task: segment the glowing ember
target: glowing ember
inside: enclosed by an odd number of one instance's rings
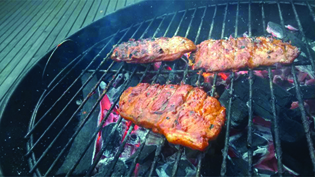
[[[226,80],[228,77],[228,75],[224,73],[218,73],[219,76],[224,80]]]
[[[211,73],[204,72],[202,75],[204,76],[202,77],[208,78],[206,77],[211,77],[215,74]]]
[[[214,74],[212,73],[208,73],[204,72],[205,73],[202,73],[203,78],[204,76],[204,82],[206,83],[210,83],[210,77],[213,77]]]
[[[138,162],[135,167],[134,174],[137,175],[138,173],[140,164]]]
[[[166,66],[166,69],[170,71],[172,70],[172,68],[168,66]]]
[[[202,73],[203,78],[204,76],[204,82],[206,83],[210,83],[210,78],[212,78],[215,76],[213,75],[215,74],[211,73],[204,72],[205,73]],[[224,73],[218,73],[218,76],[220,76],[222,80],[226,81],[228,77],[228,75]],[[199,72],[198,74],[200,74]]]
[[[162,62],[156,62],[153,64],[154,70],[158,70],[161,66]],[[171,67],[167,66],[165,66],[165,69],[170,71],[173,69]]]
[[[152,65],[154,66],[154,70],[158,70],[160,67],[162,63],[163,62],[156,62]]]
[[[191,53],[192,52],[187,52],[189,53],[185,53],[184,56],[188,59],[190,59]]]
[[[127,124],[127,128],[128,129],[126,129],[122,138],[121,142],[125,139],[125,135],[126,136],[129,129],[132,123],[129,121],[125,123]]]
[[[122,119],[120,124],[117,126],[109,126],[118,121],[119,117],[116,107],[108,114],[108,111],[113,105],[111,101],[112,97],[109,96],[113,93],[118,91],[112,88],[108,90],[108,92],[102,99],[99,104],[100,106],[100,113],[98,119],[98,126],[100,126],[101,122],[104,121],[105,115],[109,114],[106,120],[103,124],[103,126],[105,129],[98,132],[96,139],[94,152],[93,159],[103,150],[102,155],[102,160],[99,161],[97,168],[102,168],[102,166],[107,165],[110,160],[114,157],[118,150],[119,144],[121,145],[124,140],[126,141],[123,152],[119,155],[119,159],[123,162],[131,157],[136,151],[140,146],[141,140],[142,142],[145,136],[146,130],[135,125],[133,129],[127,139],[126,138],[127,134],[131,127],[132,122]],[[115,130],[114,138],[111,140],[114,144],[116,142],[119,143],[113,146],[115,147],[109,146],[104,147],[104,139],[108,138],[109,134]],[[104,89],[98,89],[99,97],[103,90]],[[138,167],[136,167],[135,171],[137,174]]]
[[[189,66],[193,66],[193,62],[190,58],[191,56],[191,52],[187,53],[184,54],[184,55],[187,59],[188,60],[188,64]]]

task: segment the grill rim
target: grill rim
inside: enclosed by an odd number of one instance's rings
[[[298,96],[300,93],[299,85],[297,84],[294,85],[298,85],[296,89],[297,93]],[[306,4],[309,4],[309,1],[298,1],[301,2],[306,2]],[[292,0],[291,1],[292,3],[292,5],[293,7],[294,5],[293,4],[296,4],[294,3],[293,3]],[[299,104],[300,102],[302,99],[303,98],[299,99]],[[314,22],[315,20],[314,14],[313,13]],[[241,1],[244,3],[247,3],[243,1]],[[186,72],[191,72],[189,70]],[[296,78],[294,80],[296,83]],[[270,70],[270,68],[267,69]],[[294,76],[296,76],[295,73]],[[278,3],[279,5],[279,0]],[[304,112],[305,114],[305,109]],[[283,3],[282,1],[281,3]],[[231,2],[230,4],[232,4]],[[305,107],[301,106],[304,107],[302,109]]]
[[[251,138],[252,132],[252,94],[253,74],[253,70],[249,69],[249,110],[248,133],[248,138],[247,140],[249,148],[249,153],[248,157],[249,163],[249,167],[248,175],[252,176],[252,151],[250,147],[251,146],[252,136]],[[224,150],[223,155],[223,160],[221,168],[221,176],[225,176],[226,170],[226,163],[227,153],[229,141],[229,136],[231,116],[231,111],[228,111],[229,113],[227,119],[226,134]],[[283,172],[282,173],[281,150],[279,146],[278,137],[276,134],[276,143],[275,147],[277,152],[280,152],[278,158],[279,175],[281,176]],[[182,145],[177,153],[177,157],[175,161],[172,173],[172,176],[175,176],[176,174],[178,163],[181,155],[182,149]],[[222,25],[221,39],[223,35],[224,37],[225,24],[227,11],[229,3],[225,3],[225,7],[224,21]],[[275,116],[275,109],[273,109],[276,106],[273,99],[272,106],[273,113],[274,115],[274,122],[276,123],[273,128],[278,135],[277,124],[277,120]],[[251,13],[250,9],[252,1],[248,1],[249,9],[249,18],[248,22],[249,26],[249,36],[251,36]],[[295,85],[297,84],[296,88],[298,97],[301,98],[300,91],[295,72],[293,71]],[[123,146],[121,145],[119,149],[119,153],[116,154],[114,158],[114,162],[111,167],[114,167],[115,163],[118,159],[119,154],[123,151]],[[193,14],[185,36],[187,37],[190,30],[191,24],[195,13],[198,8],[194,8],[194,12]],[[280,5],[279,0],[277,3],[282,26],[284,26],[283,18],[282,17]],[[232,72],[231,86],[230,95],[233,95],[234,72]],[[129,136],[130,133],[133,128],[134,124],[132,124],[132,128],[130,128],[127,134],[123,144],[124,145]],[[87,175],[91,175],[92,171],[97,164],[98,163],[94,163],[93,164],[87,174]],[[303,105],[300,109],[302,113],[302,118],[306,119],[305,115],[305,111]],[[187,11],[186,9],[175,33],[176,34]],[[156,18],[152,19],[150,24],[140,38],[142,38],[148,29]],[[188,65],[185,70],[183,78],[185,81],[188,70]],[[230,98],[228,109],[230,110],[232,102],[232,96]],[[272,93],[271,94],[272,98],[274,98],[272,84],[271,83],[270,87]],[[149,176],[151,176],[155,165],[152,165]],[[201,163],[202,157],[198,163],[198,170],[200,172],[199,168]],[[237,36],[237,25],[236,23],[235,36]],[[239,11],[239,6],[240,2],[239,0],[237,6],[238,7],[237,14]],[[311,139],[307,137],[308,142],[310,145]],[[36,166],[36,164],[30,172],[31,174]],[[291,1],[293,9],[295,9],[293,2]],[[295,10],[296,19],[299,19]],[[268,73],[271,74],[270,72],[270,67],[268,67]],[[48,170],[45,175],[49,174],[50,170]],[[101,152],[97,161],[98,161],[101,156]],[[209,7],[205,6],[205,11]],[[197,39],[199,37],[198,32],[196,38]],[[156,77],[158,77],[160,69],[159,70]],[[104,117],[106,121],[108,115]],[[311,152],[311,157],[313,162],[313,157]],[[314,64],[311,59],[312,67]],[[299,27],[301,30],[301,26],[299,23]],[[300,104],[301,99],[298,98]],[[238,14],[235,18],[238,19]],[[294,63],[291,67],[294,68]],[[200,27],[201,27],[202,22],[201,20]],[[136,68],[132,73],[134,74]],[[120,71],[115,74],[121,73]],[[306,133],[308,129],[305,129]],[[309,145],[309,148],[313,147]],[[304,118],[303,115],[303,110],[304,112]],[[160,24],[164,21],[162,20]],[[270,77],[270,82],[272,82]],[[305,123],[304,128],[306,128]],[[37,163],[40,161],[38,159]],[[109,176],[111,173],[109,171]],[[123,65],[120,69],[122,69]],[[313,164],[314,167],[314,161]],[[216,6],[217,8],[217,3]],[[202,18],[203,19],[204,15]],[[310,55],[309,51],[308,52]],[[162,148],[162,143],[161,146]]]
[[[249,101],[249,110],[248,133],[248,140],[247,140],[249,148],[248,158],[249,162],[248,164],[250,168],[249,167],[248,175],[252,176],[252,167],[253,169],[252,162],[252,151],[250,147],[251,146],[252,124],[252,94],[253,74],[253,70],[249,69],[249,96],[250,94]],[[221,168],[221,176],[225,176],[226,170],[226,165],[227,153],[229,141],[229,136],[231,116],[231,111],[230,111],[233,100],[232,101],[233,95],[234,72],[232,72],[231,86],[230,95],[231,95],[228,108],[229,109],[227,119],[225,143],[223,155],[223,160]],[[128,138],[130,133],[133,128],[134,124],[132,124],[132,128],[130,128],[122,144],[119,148],[119,153],[116,154],[114,158],[114,162],[111,167],[114,167],[117,161],[119,156],[123,149],[123,146]],[[175,176],[177,169],[182,150],[182,146],[180,146],[174,165],[172,173],[172,176]],[[224,20],[222,25],[222,29],[221,38],[223,38],[224,34],[226,17],[228,6],[231,3],[225,3],[225,9]],[[250,9],[252,2],[250,1],[248,2],[249,8],[249,18],[248,22],[249,26],[249,36],[251,36],[251,13]],[[195,11],[196,13],[197,8],[204,8],[202,7],[193,8],[194,11],[191,19],[185,37],[187,37],[190,30],[191,24],[194,17]],[[279,175],[281,176],[283,172],[282,169],[281,154],[278,159]],[[284,26],[281,11],[279,0],[277,3],[279,11],[282,26]],[[184,16],[185,16],[187,11],[191,10],[193,9],[186,9],[175,33],[176,35],[178,31]],[[91,175],[92,172],[97,163],[95,163],[93,163],[88,172],[87,175]],[[154,169],[154,166],[158,158],[155,158],[151,168],[149,176],[151,176]],[[188,65],[184,71],[183,81],[188,78],[186,76],[189,70]],[[150,26],[156,18],[150,20],[152,21],[150,23],[140,38],[142,38],[147,31]],[[300,95],[300,90],[296,85],[297,95],[301,96]],[[276,151],[281,152],[280,147],[275,145]],[[276,124],[273,128],[278,135],[278,132]],[[162,145],[161,143],[159,147],[160,150],[165,142],[165,137]],[[161,71],[160,72],[160,68],[157,72],[156,77],[157,78]],[[198,168],[201,166],[201,162],[202,158],[200,158],[200,166],[198,161]],[[237,36],[237,26],[235,29],[235,36]],[[101,155],[100,153],[96,161],[96,162],[100,159]],[[239,0],[237,5],[238,9],[241,1]],[[161,153],[157,150],[156,154],[157,156]],[[304,109],[300,107],[301,111],[305,113]],[[200,169],[198,169],[196,174],[199,175],[198,170],[200,173]],[[45,173],[45,177],[48,174],[50,170]],[[205,11],[210,6],[205,6]],[[32,173],[36,166],[29,172]],[[270,67],[263,67],[268,69],[269,72]],[[273,101],[272,105],[274,108],[275,104]],[[216,7],[221,5],[215,4],[215,8]],[[196,35],[196,40],[200,36]],[[274,117],[275,122],[277,122],[276,117]],[[74,169],[73,167],[69,172],[73,171]],[[293,75],[295,76],[294,79],[296,79],[295,72]],[[68,172],[67,176],[72,174]],[[120,73],[120,70],[116,73],[116,74]],[[214,93],[214,89],[210,92]],[[105,120],[109,116],[105,116]],[[294,68],[294,63],[291,67]],[[277,113],[273,112],[274,116]],[[293,2],[292,3],[292,7],[294,7]],[[160,24],[165,20],[163,19]],[[273,93],[271,97],[274,97]],[[109,174],[110,176],[111,172],[110,170]],[[200,25],[201,28],[202,21]],[[136,70],[134,70],[133,75]],[[145,71],[143,77],[146,73]],[[308,138],[308,143],[310,142]],[[217,72],[214,73],[217,75]],[[239,8],[237,12],[239,12]],[[178,11],[179,13],[182,11]],[[177,12],[173,15],[177,14]],[[96,69],[94,72],[98,70]],[[170,74],[171,72],[167,73]]]

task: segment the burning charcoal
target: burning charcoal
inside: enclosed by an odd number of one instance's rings
[[[193,74],[195,75],[191,75],[190,78],[188,75],[188,77],[185,82],[187,82],[185,83],[193,86],[196,86],[196,84],[198,80],[198,74]]]
[[[247,154],[248,150],[247,145],[247,130],[245,130],[240,133],[230,137],[230,145],[233,151],[236,155],[237,157],[242,158],[245,160],[247,160],[248,159]],[[263,156],[268,153],[268,140],[262,136],[256,133],[253,133],[252,136],[252,140],[253,160],[253,164],[258,163]]]
[[[227,161],[227,176],[248,176],[248,162],[240,158],[229,158]],[[254,168],[253,173],[254,176],[260,176],[257,173],[257,169]]]
[[[299,115],[293,117],[292,114],[294,114],[293,111],[288,110],[288,111],[280,113],[278,120],[279,129],[280,139],[286,142],[296,142],[305,137],[304,129],[300,121],[301,121],[300,116],[297,116]],[[297,112],[299,112],[298,109]]]
[[[195,167],[187,160],[182,160],[182,158],[179,162],[177,171],[176,176],[191,176],[195,175],[196,171]],[[166,169],[166,173],[168,174],[171,174],[173,167],[173,162],[171,166],[170,164]]]
[[[142,150],[140,156],[139,154],[138,160],[137,162],[142,165],[142,164],[146,163],[151,160],[151,162],[154,158],[156,147],[157,146],[149,145],[145,145]],[[138,155],[139,151],[138,151],[132,155],[127,161],[126,159],[126,164],[131,164],[135,157],[136,156]]]
[[[253,108],[254,114],[255,114],[268,120],[272,120],[273,114],[271,108],[271,98],[270,91],[269,80],[258,77],[254,77],[253,82]],[[293,97],[294,96],[277,85],[273,85],[274,90],[274,94],[276,98],[276,108],[277,112],[281,112],[282,109],[290,107]],[[243,103],[247,103],[249,99],[249,83],[247,77],[243,76],[241,76],[234,84],[234,93],[236,97],[240,99]],[[232,109],[233,113],[237,109]],[[238,105],[236,108],[239,109]]]
[[[183,176],[181,177],[190,176],[195,176],[196,170],[196,169],[187,159],[183,159],[183,158],[179,160],[178,167],[177,171],[176,176]],[[170,158],[168,162],[167,162],[161,166],[157,167],[156,171],[159,177],[160,176],[172,176],[172,172],[174,164],[174,162],[172,158]]]
[[[282,175],[283,176],[288,176],[293,177],[298,175],[295,175],[287,171],[284,171]],[[270,177],[276,177],[280,175],[276,172],[276,173],[270,175]]]
[[[118,160],[113,169],[110,169],[111,165],[114,162],[112,161],[111,161],[102,167],[100,168],[98,173],[94,175],[95,177],[106,176],[124,176],[127,171],[127,168],[124,162],[120,160]]]
[[[301,66],[296,66],[294,67],[300,71],[299,73],[303,73],[307,75],[311,78],[314,79],[315,77],[315,75],[311,65],[305,65]]]
[[[281,26],[281,25],[278,24],[273,22],[268,22],[267,32],[281,39],[286,42],[290,42],[293,46],[297,46],[303,54],[304,53],[308,53],[307,51],[307,47],[305,43],[302,39],[300,35],[297,35],[300,33],[293,33],[289,30],[283,30]],[[309,60],[301,55],[298,55],[300,56],[296,59],[299,61],[307,61]],[[315,52],[312,50],[310,50],[312,56],[315,56]]]
[[[115,89],[116,88],[123,82],[124,78],[124,74],[122,73],[118,74],[118,75],[114,81],[112,85]]]
[[[302,175],[312,175],[312,170],[311,161],[305,134],[303,126],[301,122],[301,115],[299,114],[299,110],[294,111],[292,110],[284,111],[280,113],[279,118],[279,132],[282,151],[282,160],[283,164],[287,166],[290,169]],[[273,130],[272,131],[274,134]]]
[[[298,109],[294,110],[289,109],[292,102],[295,99],[291,91],[288,92],[276,85],[273,85],[274,89],[274,94],[276,98],[276,114],[277,112],[280,139],[282,150],[282,162],[290,169],[300,174],[306,175],[310,175],[312,171],[309,153],[303,126],[301,122],[301,115]],[[259,116],[267,120],[273,120],[273,116],[271,108],[269,81],[259,77],[255,77],[253,85],[253,108],[254,114]],[[239,105],[244,105],[248,101],[249,89],[248,79],[244,77],[241,77],[235,81],[234,91],[235,97],[232,107],[232,123],[233,121],[233,114],[239,110]],[[253,162],[257,161],[264,153],[264,149],[262,146],[267,144],[266,134],[258,130],[254,129],[253,140],[253,144],[256,149],[254,149],[254,157]],[[231,137],[231,145],[238,156],[244,156],[244,153],[247,152],[246,143],[246,135],[247,131],[245,131],[245,135],[238,136],[236,141]],[[228,102],[228,91],[224,92],[220,100],[223,104]],[[241,121],[248,122],[242,116],[238,119]],[[268,142],[273,140],[271,139],[268,138]],[[237,107],[233,107],[236,102]],[[267,152],[268,148],[265,148],[265,152]],[[271,135],[274,135],[273,131]],[[256,152],[259,155],[255,155]]]
[[[107,144],[106,148],[109,150],[113,150],[112,149],[119,146],[122,138],[121,132],[119,126],[116,130],[112,135],[112,137],[109,137],[109,136],[116,124],[117,123],[111,123],[109,124],[103,128],[102,133],[102,137],[104,142],[104,146],[107,142]]]
[[[305,99],[315,99],[315,94],[314,89],[315,91],[315,85],[312,85],[308,86],[300,86],[301,92],[304,100]],[[295,94],[296,96],[296,91],[295,87],[291,87],[293,88],[288,89],[288,93],[289,91],[293,96],[294,94],[294,97],[295,99],[291,101],[297,101],[296,97]]]
[[[246,106],[246,102],[245,102],[237,97],[236,96],[233,100],[232,106],[231,109],[232,113],[231,114],[231,126],[236,129],[240,129],[244,128],[247,124],[248,118],[248,107]],[[228,107],[229,103],[230,95],[228,90],[226,90],[222,95],[219,100],[222,105],[227,108],[226,111],[226,115],[228,115],[228,111],[229,111]]]
[[[149,176],[149,172],[150,172],[151,165],[153,162],[154,161],[150,160],[145,163],[139,165],[138,168],[137,175],[140,176]],[[152,176],[157,176],[156,172],[154,170]]]
[[[201,170],[201,175],[204,176],[220,176],[220,172],[222,161],[222,156],[221,154],[211,155],[206,154],[205,158],[203,158]],[[226,166],[227,166],[226,176],[248,176],[248,162],[241,158],[227,156],[227,162]],[[253,171],[253,175],[256,176],[268,174],[268,176],[272,174],[274,174],[274,172],[266,171],[264,172],[254,167]]]
[[[201,170],[200,174],[203,176],[220,176],[220,172],[222,161],[222,155],[220,154],[216,155],[212,155],[206,154],[204,158],[203,157],[201,165]],[[240,176],[238,175],[236,174],[238,173],[234,173],[235,176]],[[227,169],[229,169],[228,167]],[[241,176],[243,175],[239,175]]]
[[[155,76],[157,76],[156,82],[156,83],[165,84],[167,80],[167,75],[161,74]],[[154,81],[152,80],[156,78],[156,77],[152,77],[151,78],[150,82]]]
[[[186,158],[191,159],[195,159],[198,155],[200,152],[200,151],[195,150],[188,148],[185,147],[184,150],[184,152],[186,156]],[[210,144],[208,148],[207,146],[207,149],[212,148],[210,146],[213,144]]]
[[[211,155],[206,154],[202,161],[201,171],[201,175],[204,176],[220,176],[220,172],[222,161],[222,156],[221,154]],[[229,176],[247,176],[248,168],[248,163],[244,160],[240,158],[232,158],[228,157],[227,160],[227,168],[226,175]]]

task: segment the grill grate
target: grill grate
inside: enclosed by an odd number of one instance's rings
[[[226,26],[229,7],[236,5],[236,12],[234,36],[238,37],[240,5],[244,5],[243,1],[238,0],[237,4],[233,3],[229,3],[217,4],[189,9],[168,14],[137,24],[135,24],[124,30],[119,30],[114,34],[100,42],[102,43],[107,42],[80,74],[50,108],[41,117],[37,119],[36,114],[42,103],[57,86],[88,55],[99,43],[95,45],[77,57],[64,68],[50,83],[44,91],[40,100],[36,106],[34,113],[32,117],[29,130],[25,137],[29,139],[27,156],[30,156],[30,174],[36,173],[37,175],[42,176],[38,168],[39,165],[52,147],[56,141],[86,103],[103,79],[110,73],[114,73],[113,77],[109,82],[106,87],[80,125],[47,170],[43,172],[44,176],[50,175],[59,160],[74,140],[86,122],[90,119],[92,114],[119,74],[129,72],[125,69],[126,65],[124,62],[118,69],[113,69],[115,62],[110,60],[109,55],[112,51],[112,48],[108,53],[107,49],[110,48],[112,43],[120,43],[126,39],[136,37],[139,32],[141,34],[140,39],[149,36],[170,36],[171,29],[176,29],[173,35],[186,34],[184,36],[194,40],[195,43],[205,40],[203,26],[208,13],[213,12],[208,17],[212,17],[209,32],[207,38],[216,38],[213,34],[215,22],[218,15],[219,8],[223,8],[224,15],[222,23],[221,34],[221,38],[224,38],[226,31]],[[248,106],[249,114],[247,138],[248,158],[248,175],[252,176],[254,172],[253,169],[252,130],[253,120],[253,70],[268,70],[273,118],[273,129],[275,133],[275,149],[277,156],[278,173],[281,177],[283,173],[282,154],[277,117],[275,104],[276,100],[273,89],[272,74],[271,70],[275,67],[259,67],[248,72],[249,76],[249,95]],[[82,102],[63,127],[39,157],[35,159],[34,149],[38,146],[40,141],[54,125],[69,105],[98,72],[103,74],[86,98]],[[315,72],[314,58],[311,55],[308,43],[306,42],[309,61],[298,61],[291,65],[300,111],[302,115],[302,122],[304,127],[313,167],[315,173],[315,157],[313,144],[308,125],[299,83],[295,71],[295,66],[300,65],[311,65]],[[77,91],[70,101],[60,112],[35,142],[33,135],[36,130],[45,119],[50,112],[85,73],[91,73],[89,78],[86,81]],[[157,80],[161,74],[168,74],[167,84],[174,82],[174,75],[179,74],[183,75],[182,83],[186,83],[188,78],[188,74],[195,74],[199,73],[197,81],[195,85],[200,87],[202,70],[197,71],[189,69],[188,65],[182,70],[162,71],[162,66],[156,71],[150,71],[151,64],[147,64],[144,71],[139,71],[139,65],[135,65],[131,72],[130,78],[136,75],[140,75],[140,83],[148,73],[155,74],[152,84],[157,82]],[[231,124],[231,109],[233,102],[233,95],[235,74],[231,71],[231,80],[229,94],[230,96],[227,108],[227,113],[225,144],[222,154],[223,158],[221,166],[221,176],[225,176],[227,169],[227,162]],[[105,122],[119,100],[116,99],[106,114],[104,118],[91,137],[85,147],[84,151],[78,155],[79,159],[71,168],[67,174],[70,177],[90,146],[94,141],[97,135],[102,129]],[[128,132],[115,155],[110,170],[104,175],[111,175],[115,165],[135,125],[133,124],[129,127]],[[160,157],[161,152],[166,140],[163,138],[156,149],[154,159],[151,165],[149,176],[152,176]],[[146,140],[151,131],[147,131],[145,138],[138,149],[135,157],[128,172],[128,176],[132,175]],[[107,141],[95,158],[92,164],[85,175],[90,176],[100,159],[109,141]],[[304,42],[306,39],[294,1],[284,2],[291,4],[298,27],[302,34]],[[245,2],[248,6],[248,34],[252,37],[252,4],[255,2]],[[180,159],[184,148],[181,145],[178,150],[172,172],[172,176],[176,175]],[[265,9],[266,3],[257,3],[261,7],[262,27],[262,32],[266,28]],[[196,177],[201,175],[202,160],[206,153],[199,153]],[[284,22],[281,8],[282,2],[277,1],[277,6],[281,25],[284,29]],[[214,96],[218,74],[219,73],[215,72],[210,95]],[[98,59],[106,54],[106,56],[96,69],[90,69],[91,65]],[[298,1],[307,6],[315,23],[315,17],[312,7],[308,1]],[[131,80],[131,78],[123,83],[123,89],[121,89],[120,94],[126,89]],[[192,32],[193,21],[200,21],[196,27],[196,31]],[[111,62],[106,70],[100,69],[106,62]],[[166,23],[167,27],[163,34],[161,34],[162,25]],[[122,119],[120,116],[114,128],[116,130]],[[179,17],[180,20],[176,28],[172,27],[176,24],[175,20]],[[113,138],[114,130],[109,135],[109,139]],[[176,61],[172,68],[176,68]],[[170,22],[167,24],[169,18],[171,18]],[[65,72],[66,68],[70,71]],[[187,23],[185,18],[189,19]],[[144,26],[145,30],[141,32]],[[202,15],[196,16],[197,13]],[[65,73],[62,77],[61,73]],[[186,22],[187,28],[185,31]]]

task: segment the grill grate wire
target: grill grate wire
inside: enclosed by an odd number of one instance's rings
[[[271,70],[271,67],[268,67],[268,74],[270,86],[271,101],[272,105],[273,121],[273,127],[272,127],[275,133],[275,141],[274,143],[277,156],[277,162],[278,172],[279,176],[282,176],[283,172],[282,157],[282,153],[280,139],[278,128],[278,120],[276,114],[276,108],[275,104],[276,100],[274,95],[273,84],[272,78],[273,78]],[[261,7],[262,15],[262,19],[263,29],[266,29],[265,16],[264,10],[264,6],[263,3]],[[266,35],[266,33],[264,30],[264,34]]]
[[[103,73],[103,74],[88,96],[84,99],[82,103],[69,119],[68,121],[47,148],[37,160],[35,160],[33,149],[52,126],[68,106],[68,104],[54,120],[34,144],[32,135],[39,124],[66,93],[66,91],[60,97],[44,115],[35,123],[36,112],[33,115],[33,123],[25,137],[30,139],[27,156],[32,155],[33,160],[29,174],[35,173],[40,174],[38,170],[38,165],[43,159],[63,130],[68,126],[70,122],[88,100],[90,95],[95,91],[102,80],[108,73],[115,73],[113,78],[109,82],[105,89],[83,121],[80,125],[78,129],[69,140],[65,147],[60,151],[57,157],[46,172],[44,176],[48,176],[60,158],[77,135],[98,105],[111,86],[113,82],[119,74],[125,72],[125,63],[117,70],[112,70],[113,61],[106,71],[99,69],[109,58],[110,51],[105,58],[95,70],[88,70],[92,63],[101,56],[107,46],[120,32],[124,32],[123,36],[118,40],[117,45],[125,38],[132,28],[138,26],[136,30],[130,38],[133,38],[138,31],[143,26],[144,22],[130,26],[125,30],[119,30],[113,35],[105,39],[111,38],[90,63],[66,90],[68,90],[77,82],[84,73],[92,73],[91,75],[69,102],[70,103],[82,90],[97,72]],[[153,23],[158,19],[162,19],[155,31],[153,37],[157,35],[158,31],[167,16],[173,15],[171,21],[165,31],[163,36],[166,36],[177,15],[183,13],[180,21],[173,36],[178,34],[184,18],[188,11],[193,11],[188,27],[185,33],[185,37],[188,37],[197,10],[204,9],[195,39],[195,43],[199,39],[200,31],[204,22],[205,16],[209,7],[214,7],[214,12],[212,18],[208,39],[211,38],[214,25],[214,21],[217,15],[218,6],[225,5],[224,18],[222,25],[221,38],[223,38],[225,30],[227,12],[230,3],[226,3],[189,9],[168,14],[146,21],[150,22],[146,29],[142,34],[140,38],[144,37]],[[310,53],[310,48],[307,42],[307,53],[310,63],[296,62],[291,65],[295,88],[299,106],[302,116],[302,121],[306,135],[311,160],[312,160],[313,170],[315,173],[315,157],[313,144],[308,125],[299,83],[296,76],[295,67],[297,65],[311,64],[315,72],[315,67],[314,60]],[[253,70],[267,69],[268,70],[273,118],[273,124],[272,128],[275,133],[275,150],[277,155],[278,175],[282,176],[283,172],[282,155],[278,125],[278,119],[275,105],[276,99],[274,94],[271,67],[261,67]],[[168,79],[166,83],[172,82],[172,75],[179,73],[183,73],[183,78],[182,83],[186,83],[188,73],[199,73],[196,86],[200,87],[200,81],[203,70],[195,71],[189,69],[188,64],[184,70],[162,71],[161,67],[156,71],[148,71],[151,65],[147,64],[145,71],[138,71],[138,66],[135,67],[131,73],[131,77],[135,75],[141,75],[140,83],[146,74],[151,73],[155,74],[152,84],[156,82],[160,74],[168,74]],[[231,125],[231,108],[233,103],[234,79],[235,73],[231,71],[231,82],[229,90],[229,95],[228,112],[226,124],[226,132],[224,148],[222,153],[223,157],[221,168],[221,176],[225,176],[228,155],[229,141],[229,136]],[[252,162],[253,154],[251,146],[252,142],[252,129],[253,119],[252,102],[253,88],[252,88],[254,76],[252,70],[249,70],[249,114],[247,138],[249,176],[253,176],[253,166]],[[103,120],[89,141],[85,149],[80,155],[79,159],[72,167],[66,176],[71,176],[73,172],[88,149],[95,139],[98,132],[102,130],[102,126],[118,101],[117,99],[106,114]],[[124,146],[128,139],[135,125],[132,123],[124,140],[115,156],[110,169],[105,175],[111,175],[119,156],[124,151]],[[154,160],[151,166],[149,176],[152,176],[160,157],[162,148],[165,142],[165,138],[163,138],[155,151],[155,155]],[[128,172],[128,176],[132,176],[134,170],[138,159],[147,138],[151,131],[147,131],[145,138],[136,152],[137,154]],[[36,106],[38,110],[41,103],[60,82],[56,81],[58,74],[44,91],[42,97]],[[65,68],[69,67],[76,61],[77,63],[59,80],[63,80],[77,64],[81,62],[95,45],[88,50],[78,56],[70,63]],[[108,143],[107,141],[98,154],[86,174],[87,176],[91,175]],[[298,13],[292,0],[289,3],[291,4],[298,27],[302,34],[303,40],[306,40]],[[172,172],[172,176],[175,176],[178,168],[179,161],[183,151],[183,146],[179,146]],[[251,0],[244,2],[248,4],[248,29],[250,38],[252,33],[251,6],[253,2]],[[198,153],[198,162],[196,176],[201,176],[202,159],[206,153]],[[237,37],[238,33],[239,10],[240,0],[238,0],[235,22],[235,29],[234,36]],[[264,29],[266,28],[264,3],[260,3],[262,14],[262,25]],[[278,0],[277,5],[282,28],[284,28],[284,21],[282,15],[281,6]],[[211,91],[210,95],[213,96],[215,92],[215,87],[217,79],[217,72],[215,72]],[[307,5],[315,23],[315,16],[309,2],[304,1],[302,2]],[[120,116],[114,128],[116,129],[121,122],[122,118]],[[124,90],[132,79],[123,82]],[[51,88],[53,82],[58,82]],[[108,137],[112,137],[112,132]]]

